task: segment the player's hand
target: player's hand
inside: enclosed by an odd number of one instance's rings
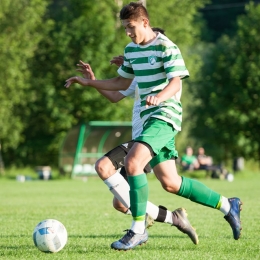
[[[146,99],[146,108],[148,108],[150,106],[157,106],[161,103],[160,99],[156,96],[147,96]]]
[[[83,77],[88,79],[95,80],[95,76],[93,71],[92,70],[91,66],[87,63],[84,62],[80,60],[79,62],[80,63],[76,65],[80,68],[79,69],[75,69],[78,71],[82,73]]]
[[[119,56],[113,57],[110,61],[111,66],[113,64],[114,64],[119,67],[123,64],[124,58],[124,56],[120,55]]]
[[[88,79],[76,76],[74,77],[72,77],[66,80],[66,82],[64,86],[67,88],[71,87],[69,86],[75,83],[77,83],[83,86],[87,86],[89,83]]]

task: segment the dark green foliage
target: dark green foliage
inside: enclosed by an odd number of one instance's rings
[[[68,89],[63,88],[66,79],[71,76],[80,75],[76,71],[76,65],[80,59],[91,64],[97,78],[102,79],[117,76],[116,67],[109,64],[109,60],[115,55],[122,54],[125,46],[129,41],[117,17],[122,6],[130,1],[98,0],[94,1],[78,0],[2,0],[0,4],[0,55],[1,59],[0,68],[1,83],[0,88],[0,140],[2,147],[2,155],[6,166],[14,165],[57,165],[59,147],[64,136],[71,127],[85,121],[96,120],[114,121],[131,120],[132,100],[125,100],[116,105],[109,102],[93,89],[75,85]],[[259,94],[259,39],[259,7],[250,5],[244,16],[238,19],[237,30],[233,25],[238,14],[234,8],[229,16],[224,14],[228,9],[223,9],[222,15],[231,19],[228,23],[228,28],[232,28],[232,33],[222,37],[215,46],[203,43],[200,39],[206,39],[202,33],[215,34],[211,26],[207,27],[208,16],[206,21],[202,19],[204,6],[211,2],[207,0],[188,0],[184,1],[174,0],[161,0],[160,2],[146,1],[151,20],[151,25],[165,29],[168,37],[179,46],[190,73],[190,78],[184,81],[182,100],[184,111],[183,131],[177,137],[178,150],[182,149],[189,143],[210,145],[218,158],[240,155],[258,158],[260,141],[258,137],[259,122],[258,115]],[[191,129],[192,125],[197,127]]]
[[[116,74],[116,67],[110,70],[109,60],[116,54],[121,54],[124,45],[117,44],[115,31],[116,27],[116,19],[115,14],[118,8],[107,1],[101,1],[97,6],[88,1],[55,1],[49,6],[42,21],[45,25],[47,21],[52,21],[53,26],[49,30],[44,32],[32,59],[28,63],[31,74],[28,84],[27,99],[31,102],[26,102],[26,106],[23,112],[23,130],[24,141],[20,142],[19,147],[14,151],[9,151],[8,154],[15,156],[16,163],[56,164],[59,145],[62,138],[68,129],[82,121],[97,120],[118,120],[122,118],[126,120],[131,120],[131,102],[127,101],[122,102],[117,109],[93,89],[84,89],[78,86],[74,86],[68,90],[64,88],[65,79],[76,74],[76,65],[80,59],[90,62],[95,71],[97,78],[106,78]]]
[[[30,58],[34,57],[39,41],[44,37],[45,28],[42,23],[42,19],[46,9],[47,1],[35,0],[30,1],[28,0],[5,0],[0,2],[0,55],[1,59],[0,68],[0,76],[1,80],[0,91],[0,139],[5,149],[8,147],[15,148],[25,138],[20,133],[27,127],[24,120],[27,116],[27,111],[24,110],[27,104],[31,102],[30,97],[30,85],[29,81],[31,77],[31,72],[29,69]],[[48,27],[48,20],[44,26]]]
[[[260,125],[259,115],[260,81],[259,67],[260,65],[260,49],[258,43],[260,39],[260,27],[254,25],[260,24],[260,7],[250,3],[246,8],[247,13],[239,18],[237,23],[238,27],[236,36],[232,37],[224,36],[220,39],[216,45],[211,48],[207,48],[207,56],[201,79],[195,91],[196,101],[197,103],[194,112],[196,119],[193,132],[195,136],[205,140],[225,151],[225,157],[234,156],[243,156],[250,158],[259,159],[260,153],[260,141],[258,132]]]
[[[240,15],[245,14],[245,5],[250,1],[240,0],[211,0],[210,3],[200,10],[203,17],[206,21],[207,26],[208,30],[204,31],[202,38],[207,41],[216,42],[216,40],[224,34],[233,35],[235,31],[234,29],[236,25],[236,18]]]
[[[35,164],[57,164],[58,152],[61,141],[68,129],[81,122],[92,120],[131,120],[132,100],[121,101],[118,105],[111,104],[93,89],[83,88],[76,85],[67,90],[63,87],[65,79],[76,74],[76,65],[80,59],[90,63],[94,70],[97,78],[108,78],[116,76],[116,67],[109,64],[109,60],[115,55],[122,54],[125,46],[129,41],[124,32],[117,15],[123,3],[108,0],[104,1],[84,1],[80,0],[52,1],[44,1],[34,9],[39,2],[35,0],[30,2],[21,0],[18,5],[9,5],[8,13],[10,20],[2,25],[4,31],[8,31],[10,26],[20,25],[15,30],[20,32],[16,35],[17,49],[13,48],[5,59],[11,65],[2,64],[15,74],[4,75],[9,81],[5,82],[8,87],[7,95],[1,99],[6,110],[2,112],[1,137],[3,144],[3,152],[6,165],[14,164],[18,165]],[[184,2],[177,8],[179,1],[163,1],[160,12],[156,3],[149,3],[151,18],[154,24],[165,28],[169,36],[181,46],[185,55],[189,45],[193,45],[199,37],[200,25],[193,25],[197,15],[197,9],[203,6],[206,0]],[[20,6],[30,11],[34,11],[34,15],[28,13],[25,20],[21,12],[12,19],[9,13],[13,12]],[[192,71],[192,58],[186,60]],[[186,14],[185,24],[181,17]],[[16,57],[18,62],[13,61],[10,57]],[[6,40],[4,44],[10,44]],[[0,14],[7,12],[3,10]]]

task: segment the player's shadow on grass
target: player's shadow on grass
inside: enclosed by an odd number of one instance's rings
[[[69,235],[69,237],[74,238],[91,238],[95,239],[106,238],[117,240],[121,238],[124,234],[125,233],[121,233],[119,234],[109,234],[103,235],[105,234],[95,235],[74,235],[76,234]],[[185,234],[181,235],[176,234],[170,235],[157,235],[149,234],[149,239],[160,239],[185,240],[190,240],[190,238],[186,235]],[[227,240],[233,240],[233,239],[232,235],[224,235],[218,237],[219,240],[219,238]],[[208,236],[203,235],[199,235],[199,241],[203,241],[204,240],[206,241],[211,238]],[[249,238],[243,237],[243,241],[245,239],[250,240]],[[214,241],[215,237],[211,237]]]
[[[100,238],[112,238],[116,240],[116,239],[120,239],[124,234],[125,233],[121,233],[119,234],[109,234],[105,235],[104,234],[96,235],[74,235],[76,234],[69,235],[69,237],[74,238],[91,238],[95,239]],[[185,234],[181,235],[155,235],[149,234],[149,238],[162,239],[190,239]]]

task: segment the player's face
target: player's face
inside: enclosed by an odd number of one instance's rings
[[[147,30],[146,31],[147,25],[147,21],[144,19],[135,20],[125,19],[127,20],[122,20],[122,24],[125,29],[126,35],[130,37],[133,42],[140,45],[145,44],[145,38]]]

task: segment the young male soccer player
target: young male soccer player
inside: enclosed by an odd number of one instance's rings
[[[134,144],[134,141],[129,141],[115,148],[110,151],[97,161],[96,166],[96,170],[99,176],[108,187],[110,191],[114,194],[113,204],[116,209],[126,214],[131,214],[130,208],[129,187],[124,166],[124,159],[128,152]],[[148,219],[146,225],[147,226],[151,225],[152,221],[151,218],[158,222],[168,223],[178,228],[182,232],[189,236],[194,244],[198,244],[199,241],[195,229],[190,225],[185,208],[179,208],[171,212],[161,205],[159,207],[148,201],[146,211],[148,215]],[[140,116],[140,98],[136,94],[137,84],[135,80],[133,81],[128,89],[124,91],[109,91],[99,90],[100,93],[112,102],[117,102],[128,96],[135,98],[136,96],[133,108],[132,127],[132,137],[133,139],[139,136],[142,131],[142,122]],[[77,69],[87,78],[96,79],[90,65],[81,61],[78,65],[82,69]],[[123,58],[119,56],[111,59],[111,64],[121,65],[123,62]],[[151,171],[150,165],[146,165],[143,172],[147,173]],[[120,173],[117,170],[121,168]],[[160,175],[160,172],[156,173]]]
[[[152,167],[160,165],[165,168],[164,172],[157,177],[165,190],[206,206],[218,209],[224,214],[233,231],[234,239],[239,239],[242,228],[240,218],[241,202],[239,198],[227,198],[210,189],[198,181],[178,176],[174,160],[168,160],[158,164],[161,158],[172,158],[177,152],[174,145],[174,136],[181,130],[182,112],[181,103],[176,94],[180,89],[180,81],[189,75],[178,47],[165,36],[152,30],[149,21],[149,16],[145,7],[140,3],[131,2],[120,10],[120,18],[127,34],[131,38],[132,42],[126,46],[124,54],[124,64],[117,70],[120,76],[111,79],[95,81],[78,77],[73,77],[66,80],[65,87],[69,87],[72,83],[78,83],[85,86],[92,86],[98,89],[115,90],[127,89],[134,78],[136,78],[141,102],[141,116],[144,123],[141,135],[135,139],[135,142],[125,159],[125,166],[128,176],[130,188],[130,203],[133,219],[131,227],[123,238],[111,244],[112,249],[127,250],[148,241],[148,236],[145,226],[145,217],[148,195],[148,185],[146,176],[142,171],[149,161]]]

